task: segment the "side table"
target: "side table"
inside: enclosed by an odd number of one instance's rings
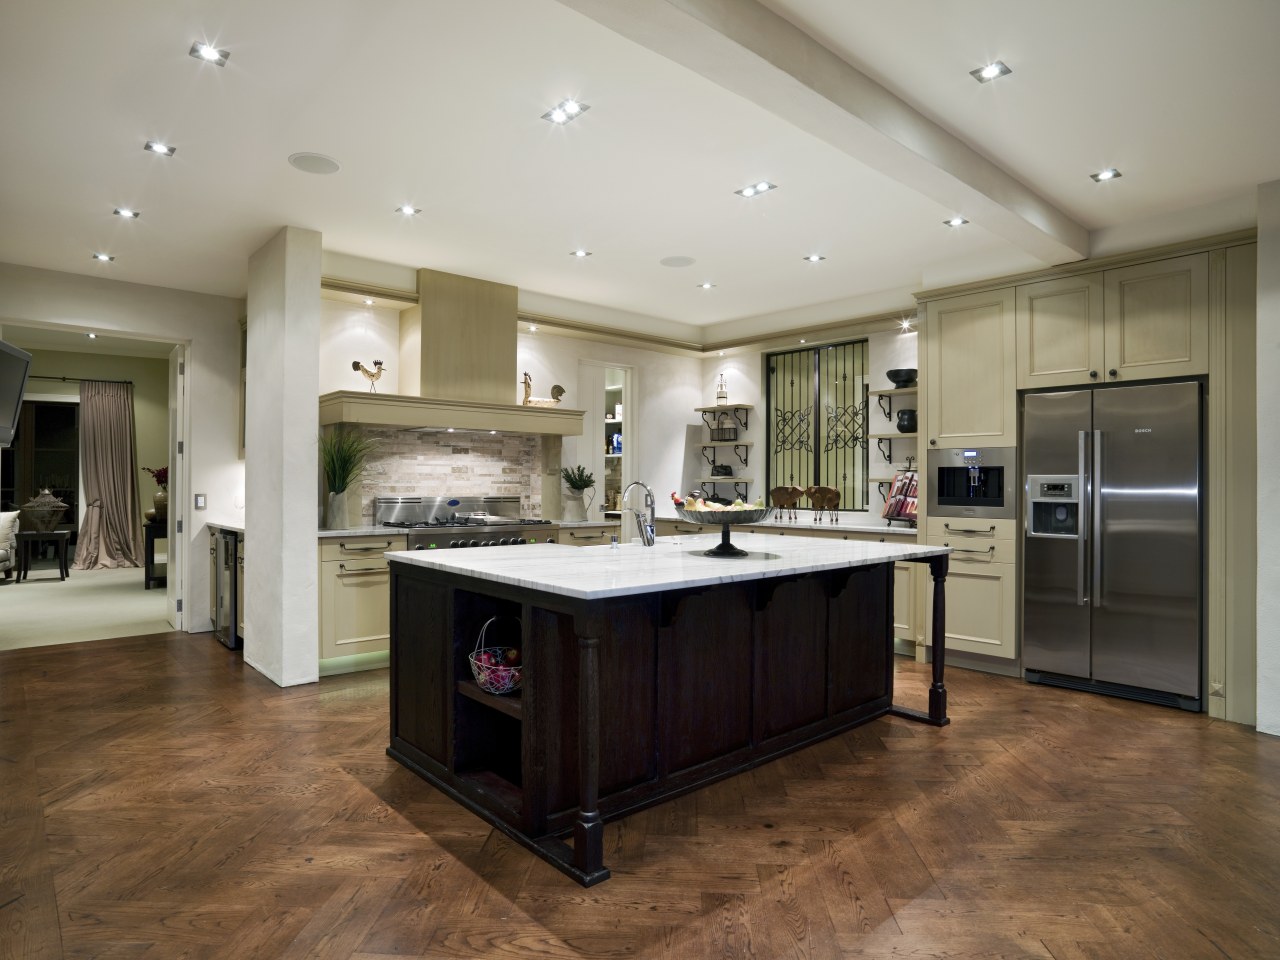
[[[163,521],[149,521],[144,524],[145,543],[144,552],[144,589],[150,590],[153,584],[167,586],[167,563],[165,564],[166,574],[157,574],[155,559],[155,543],[157,539],[167,540],[167,519]]]
[[[16,535],[18,547],[18,566],[17,583],[29,578],[33,545],[49,541],[54,542],[58,556],[60,580],[64,580],[69,576],[67,551],[71,531],[19,531]]]

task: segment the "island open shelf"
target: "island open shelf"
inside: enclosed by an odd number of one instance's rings
[[[905,560],[930,563],[935,583],[935,637],[942,638],[946,548],[837,541],[756,534],[747,558],[715,561],[701,555],[714,538],[686,537],[677,545],[660,538],[656,547],[575,547],[547,544],[445,552],[391,553],[391,735],[388,754],[585,886],[607,879],[602,824],[727,777],[891,712],[940,725],[947,722],[942,649],[935,642],[934,675],[927,713],[893,705],[892,624],[893,564]],[[511,617],[503,644],[520,646],[524,669],[517,697],[496,697],[475,686],[467,659],[484,624],[492,617]]]

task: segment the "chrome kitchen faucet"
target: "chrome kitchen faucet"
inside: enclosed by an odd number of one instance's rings
[[[624,489],[621,500],[625,505],[630,489],[636,486],[643,488],[645,492],[644,506],[648,511],[647,523],[643,517],[641,511],[628,507],[624,508],[633,511],[643,545],[652,547],[655,543],[656,503],[651,490],[645,483],[638,481],[633,481]]]

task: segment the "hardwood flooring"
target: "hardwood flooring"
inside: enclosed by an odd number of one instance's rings
[[[614,879],[583,890],[387,759],[386,672],[378,671],[280,691],[207,636],[170,635],[0,653],[0,958],[383,960],[394,958],[1029,958],[1063,960],[1280,957],[1280,740],[1206,717],[960,670],[948,673],[952,725],[941,730],[888,718],[608,827],[606,859]],[[927,676],[914,663],[898,663],[899,702],[924,704]]]

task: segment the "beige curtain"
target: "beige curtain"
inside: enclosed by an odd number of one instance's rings
[[[74,566],[77,570],[140,566],[138,504],[132,384],[82,381],[80,392],[80,443],[85,514],[79,533]]]

